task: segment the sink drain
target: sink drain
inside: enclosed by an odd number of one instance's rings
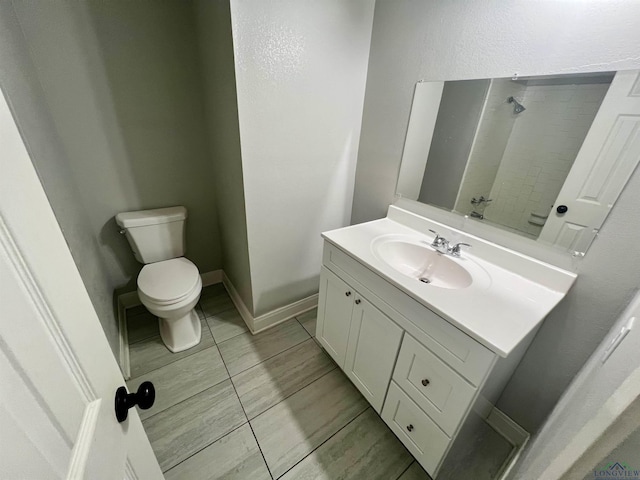
[[[431,280],[425,277],[421,277],[420,279],[419,277],[419,281],[423,283],[427,284],[431,283]]]

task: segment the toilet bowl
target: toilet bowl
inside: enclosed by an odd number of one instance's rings
[[[194,308],[199,300],[202,288],[202,282],[197,267],[190,261],[183,257],[178,257],[145,265],[138,276],[137,282],[139,298],[145,307],[153,314],[159,318],[159,327],[161,339],[171,352],[177,353],[197,345],[201,339],[201,322]]]
[[[202,286],[202,282],[197,267],[185,257],[185,230],[187,211],[183,205],[156,209],[118,213],[115,218],[116,222],[123,229],[119,232],[124,235],[131,247],[134,258],[144,265],[137,279],[139,297],[144,306],[153,314],[159,318],[159,327],[161,338],[171,352],[179,352],[199,344],[201,337],[201,325],[198,315],[194,309],[200,297]]]

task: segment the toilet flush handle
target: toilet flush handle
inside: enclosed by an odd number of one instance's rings
[[[125,235],[126,234],[126,230],[124,229],[122,229],[118,232],[122,235]]]

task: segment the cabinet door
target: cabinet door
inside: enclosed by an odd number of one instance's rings
[[[366,300],[357,294],[355,301],[344,368],[345,372],[379,414],[389,384],[403,333],[402,329]]]
[[[356,292],[350,286],[328,270],[323,267],[321,271],[316,337],[340,367],[344,368],[350,326]]]

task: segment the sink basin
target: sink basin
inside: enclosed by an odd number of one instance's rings
[[[437,252],[427,244],[415,241],[406,240],[383,236],[376,239],[372,242],[372,250],[376,257],[401,274],[431,286],[449,289],[461,289],[470,286],[473,282],[473,277],[464,266],[460,265],[461,261]]]

